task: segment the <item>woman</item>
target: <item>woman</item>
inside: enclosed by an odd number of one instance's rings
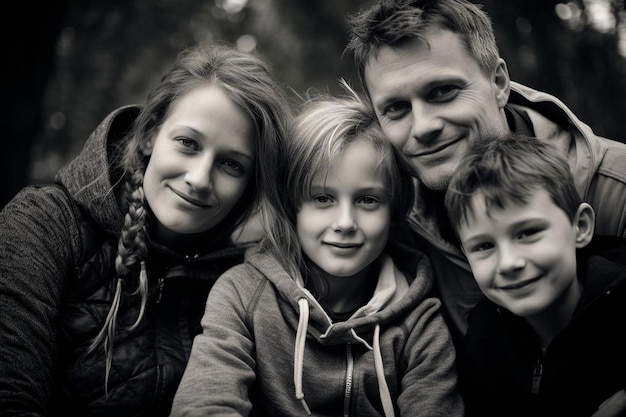
[[[273,194],[279,168],[275,161],[282,160],[285,134],[290,118],[284,97],[264,62],[224,45],[200,45],[185,51],[159,83],[151,90],[143,107],[127,106],[112,112],[91,135],[80,155],[58,173],[56,186],[26,187],[0,212],[0,304],[3,310],[0,321],[0,415],[31,415],[150,416],[169,415],[171,403],[189,355],[194,335],[201,330],[199,323],[210,287],[223,271],[242,261],[245,248],[235,245],[230,237],[269,192]]]
[[[421,416],[463,416],[463,405],[457,386],[454,347],[440,311],[440,301],[432,296],[432,272],[426,254],[406,248],[394,238],[390,239],[392,227],[400,227],[413,201],[412,177],[391,144],[385,138],[369,105],[344,82],[349,96],[336,98],[324,95],[311,99],[297,118],[288,145],[287,172],[281,185],[282,197],[260,211],[265,234],[258,253],[250,253],[245,262],[230,269],[218,281],[209,296],[201,333],[194,341],[190,359],[173,403],[172,417],[228,416],[353,416],[364,417]]]

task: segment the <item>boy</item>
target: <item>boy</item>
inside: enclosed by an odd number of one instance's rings
[[[468,145],[483,138],[512,132],[534,136],[557,146],[562,157],[567,158],[579,193],[594,209],[596,216],[596,232],[601,234],[626,236],[626,144],[598,136],[556,97],[514,82],[510,79],[507,64],[500,56],[490,18],[478,3],[465,0],[379,0],[350,18],[350,39],[345,52],[352,54],[363,87],[372,103],[385,135],[413,166],[416,177],[416,201],[408,219],[409,226],[423,237],[425,242],[415,242],[417,248],[428,253],[434,270],[437,290],[444,304],[444,313],[457,343],[467,329],[467,314],[483,296],[471,275],[470,266],[455,242],[449,219],[445,215],[443,199],[450,179]]]
[[[626,348],[622,328],[626,312],[626,241],[619,237],[593,237],[595,218],[594,209],[579,197],[567,162],[559,156],[553,147],[533,137],[510,135],[497,139],[480,141],[473,145],[452,178],[445,199],[445,205],[477,284],[486,297],[470,313],[467,332],[460,355],[460,369],[468,415],[487,416],[574,416],[623,415],[626,395]],[[615,414],[607,414],[614,408],[618,408]],[[606,406],[600,407],[609,398]]]

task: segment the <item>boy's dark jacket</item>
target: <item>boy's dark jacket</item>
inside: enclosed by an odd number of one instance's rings
[[[214,242],[209,232],[206,237],[207,245],[193,253],[179,253],[151,243],[147,265],[151,291],[144,319],[136,329],[128,330],[139,315],[140,296],[131,294],[137,289],[136,273],[126,280],[118,318],[113,360],[108,385],[108,398],[105,394],[105,355],[102,346],[87,355],[87,348],[100,329],[109,310],[116,282],[114,264],[123,217],[112,185],[119,179],[110,168],[124,134],[130,127],[139,109],[133,105],[117,110],[107,117],[90,137],[80,155],[58,173],[57,180],[68,192],[57,186],[26,187],[0,213],[0,303],[2,310],[0,323],[0,415],[57,416],[167,416],[190,351],[194,335],[201,331],[200,324],[208,291],[221,272],[243,260],[243,249],[232,246],[230,242]]]
[[[543,353],[534,333],[523,319],[485,299],[470,314],[469,329],[465,339],[467,356],[461,357],[461,377],[469,417],[508,416],[547,416],[590,417],[603,401],[626,386],[626,339],[623,334],[626,323],[626,239],[619,237],[596,237],[592,243],[578,253],[579,277],[583,278],[583,293],[569,325],[554,339]],[[533,383],[538,387],[538,393],[531,394]]]

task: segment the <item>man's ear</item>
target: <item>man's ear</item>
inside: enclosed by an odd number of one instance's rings
[[[495,97],[499,107],[501,110],[508,103],[510,91],[510,78],[506,62],[501,58],[499,58],[493,77],[493,81],[495,89]]]
[[[592,207],[587,203],[581,203],[576,212],[574,218],[573,223],[576,228],[576,247],[579,248],[585,247],[593,238],[595,227],[595,213]]]

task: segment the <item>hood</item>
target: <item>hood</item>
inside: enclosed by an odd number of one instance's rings
[[[247,262],[273,283],[286,307],[295,311],[298,316],[301,312],[300,300],[306,300],[308,307],[307,333],[323,345],[342,344],[347,342],[369,344],[358,335],[368,335],[371,339],[371,333],[377,324],[383,325],[409,312],[424,299],[429,296],[433,287],[433,278],[430,263],[425,255],[413,250],[412,257],[414,275],[408,279],[406,274],[398,267],[390,255],[383,254],[378,282],[372,298],[349,319],[342,322],[334,323],[315,298],[307,289],[299,287],[294,280],[276,261],[265,255],[256,253],[248,257]],[[402,256],[395,253],[394,258]],[[404,263],[408,257],[404,256]]]
[[[248,263],[256,268],[273,283],[284,302],[285,308],[293,309],[298,319],[295,338],[293,373],[295,390],[295,396],[299,401],[307,415],[311,415],[303,390],[303,365],[308,335],[322,345],[361,344],[373,353],[374,366],[385,417],[394,417],[394,408],[384,371],[384,360],[380,346],[380,333],[385,324],[406,314],[417,307],[429,294],[433,286],[432,270],[429,262],[425,255],[413,250],[412,255],[416,265],[412,269],[416,272],[410,281],[388,254],[382,254],[379,278],[372,298],[346,321],[333,323],[321,306],[309,291],[298,286],[280,265],[272,259],[260,254],[256,254],[248,259]],[[402,254],[393,253],[404,261],[407,257]]]
[[[511,91],[508,105],[525,116],[531,123],[536,137],[551,143],[559,149],[562,155],[566,155],[573,174],[577,191],[583,196],[587,195],[593,175],[597,170],[606,151],[606,145],[597,137],[589,126],[579,120],[565,104],[555,97],[546,93],[532,89],[516,82],[511,82]]]
[[[79,155],[59,171],[55,180],[65,186],[71,195],[83,209],[85,209],[100,227],[109,234],[118,234],[122,227],[123,221],[123,216],[113,188],[116,179],[112,169],[112,163],[117,155],[114,153],[131,127],[141,108],[132,104],[115,110],[105,118],[89,137]]]
[[[533,135],[557,147],[563,155],[566,155],[573,174],[576,188],[581,196],[587,196],[591,182],[607,150],[606,145],[592,130],[589,126],[579,120],[567,106],[554,96],[533,89],[511,80],[511,90],[507,106],[532,125]],[[436,207],[430,201],[439,201],[439,196],[432,197],[429,191],[415,179],[416,191],[416,203],[408,219],[411,225],[433,245],[447,255],[449,259],[459,266],[470,271],[466,259],[459,249],[447,241],[440,233],[438,217],[445,213],[443,207]]]
[[[66,187],[70,194],[106,234],[114,236],[118,236],[123,226],[124,217],[118,199],[119,187],[116,187],[122,174],[114,169],[114,164],[120,156],[121,147],[125,139],[141,109],[139,105],[128,105],[116,109],[104,119],[89,137],[79,155],[58,172],[55,181]],[[151,241],[150,246],[159,252],[175,259],[188,261],[217,259],[243,256],[245,250],[255,242],[235,244],[230,240],[224,241],[217,241],[213,239],[212,231],[207,231],[205,245],[195,245],[193,253],[183,253],[177,248],[170,248]]]

